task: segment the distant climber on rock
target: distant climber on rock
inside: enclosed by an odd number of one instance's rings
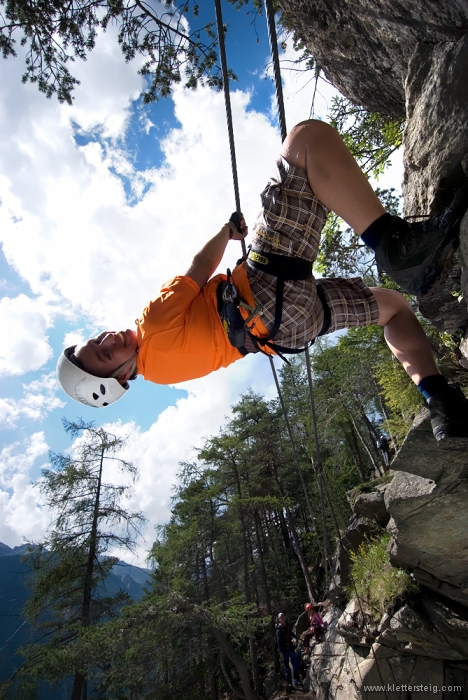
[[[388,439],[385,435],[380,435],[377,441],[376,446],[377,444],[377,449],[381,452],[385,467],[388,467],[390,463],[390,445]]]
[[[305,612],[307,613],[309,620],[309,628],[304,634],[302,643],[304,653],[309,653],[310,639],[314,638],[316,643],[320,643],[322,633],[325,632],[326,626],[320,614],[320,610],[322,610],[323,606],[319,604],[314,604],[310,603],[305,604]]]
[[[276,167],[261,196],[262,208],[253,230],[252,246],[246,260],[237,265],[228,281],[224,275],[211,276],[220,263],[229,240],[242,240],[248,233],[243,217],[237,213],[195,256],[186,273],[165,283],[156,297],[144,310],[134,331],[103,332],[79,346],[67,348],[58,361],[57,372],[60,383],[69,396],[89,406],[103,407],[119,399],[128,390],[128,381],[139,374],[155,383],[170,384],[200,377],[227,366],[250,353],[287,354],[308,346],[317,336],[340,329],[371,324],[384,325],[386,343],[428,401],[434,435],[443,448],[468,446],[468,402],[460,390],[449,386],[437,368],[427,339],[407,300],[395,290],[367,287],[361,278],[314,279],[312,271],[328,209],[334,211],[361,235],[363,242],[374,250],[377,264],[406,291],[417,295],[425,295],[447,270],[458,243],[459,224],[468,207],[468,182],[460,189],[445,212],[414,224],[387,213],[337,131],[322,121],[308,120],[295,126],[285,140]]]

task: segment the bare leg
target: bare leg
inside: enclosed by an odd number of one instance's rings
[[[429,342],[419,322],[407,301],[400,293],[393,290],[378,288],[371,288],[377,301],[379,312],[378,324],[385,327],[385,339],[394,356],[400,361],[404,368],[415,384],[419,383],[421,379],[432,375],[439,374]]]
[[[283,145],[282,154],[289,163],[305,170],[312,190],[322,203],[346,221],[358,234],[362,234],[375,220],[385,213],[384,208],[337,131],[328,124],[315,120],[309,120],[296,125],[288,135]]]
[[[341,217],[360,234],[386,211],[337,131],[324,122],[309,120],[299,124],[291,130],[283,145],[282,154],[289,163],[305,170],[312,190],[322,203]],[[423,378],[439,373],[427,337],[407,301],[401,294],[393,290],[373,288],[379,311],[379,324],[385,327],[385,339],[390,349],[416,384]]]

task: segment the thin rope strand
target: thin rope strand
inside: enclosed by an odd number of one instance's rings
[[[236,209],[239,214],[241,213],[240,197],[237,170],[234,136],[230,95],[229,84],[229,80],[226,57],[226,53],[224,37],[224,30],[220,0],[215,0],[215,7],[221,66],[224,94],[229,140],[231,160]],[[245,242],[242,238],[241,243],[243,256],[246,257],[246,249]]]
[[[269,40],[273,63],[278,113],[282,142],[286,139],[287,133],[282,84],[281,73],[278,52],[278,44],[272,0],[264,0],[266,15]]]

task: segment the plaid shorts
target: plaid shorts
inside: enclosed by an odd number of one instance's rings
[[[317,257],[321,232],[326,220],[327,210],[311,190],[305,171],[289,164],[281,155],[277,161],[275,170],[261,196],[262,209],[253,228],[252,245],[264,251],[294,257],[300,257],[313,262]],[[300,348],[317,336],[322,329],[324,316],[323,306],[317,294],[316,284],[320,284],[331,313],[331,321],[327,334],[339,329],[378,323],[378,309],[374,295],[359,277],[350,279],[336,278],[316,281],[313,277],[307,280],[285,281],[283,309],[280,328],[274,338],[274,343],[291,348]],[[276,303],[276,277],[253,267],[247,261],[246,269],[255,304],[263,306],[262,321],[269,332],[273,329]]]

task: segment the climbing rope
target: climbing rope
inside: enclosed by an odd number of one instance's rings
[[[282,141],[286,139],[287,133],[282,86],[281,70],[279,62],[277,37],[273,5],[272,0],[266,0],[264,1],[266,15],[269,40],[273,63],[278,114]]]
[[[232,172],[235,196],[236,210],[241,215],[241,210],[235,147],[229,84],[229,78],[227,66],[224,36],[224,28],[222,16],[221,4],[220,0],[215,0],[215,6],[218,40],[219,45],[225,106],[228,129]],[[247,255],[245,241],[241,240],[243,257]]]
[[[224,95],[231,159],[232,172],[236,205],[236,209],[240,214],[241,210],[232,115],[229,85],[229,78],[227,65],[221,4],[221,0],[215,0],[215,8]],[[286,138],[287,134],[280,67],[278,54],[277,37],[274,16],[274,12],[271,0],[265,0],[265,8],[267,19],[269,40],[273,59],[273,65],[275,80],[276,94],[282,141]],[[270,357],[270,364],[292,447],[296,465],[299,472],[302,486],[312,523],[315,528],[315,519],[297,456],[297,452],[286,409],[272,358]],[[322,518],[324,522],[324,566],[327,571],[327,562],[328,548],[325,524],[324,504],[322,501]],[[313,388],[310,382],[311,404],[315,426],[316,424],[315,409],[313,397]],[[241,240],[243,256],[246,257],[245,241]],[[319,482],[319,492],[322,498],[323,490]],[[318,446],[318,435],[316,431],[316,445]],[[318,455],[317,464],[321,463]],[[308,572],[303,573],[308,579]]]

